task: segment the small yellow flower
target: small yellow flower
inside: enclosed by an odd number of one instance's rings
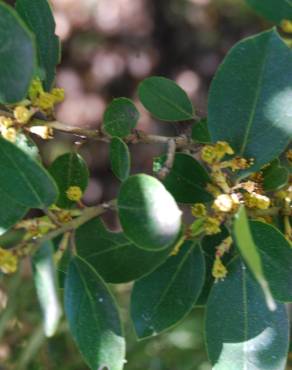
[[[7,128],[2,128],[1,131],[2,136],[7,140],[13,143],[16,141],[17,132],[15,128],[11,127]]]
[[[280,25],[282,30],[287,33],[292,33],[292,21],[286,19],[282,21]]]
[[[11,251],[4,249],[0,247],[0,269],[2,272],[6,274],[13,273],[17,270],[18,264],[18,259]]]
[[[0,116],[0,126],[4,127],[5,128],[9,128],[9,127],[13,126],[13,120],[11,118],[4,116]]]
[[[211,217],[207,217],[204,221],[204,230],[206,234],[207,235],[211,235],[216,234],[221,232],[220,226],[221,222],[217,218],[210,216]]]
[[[51,94],[54,98],[55,99],[55,103],[59,103],[63,102],[65,97],[65,93],[64,89],[60,88],[54,88],[53,90],[52,88]]]
[[[222,159],[226,154],[230,155],[234,154],[234,152],[230,145],[227,142],[223,141],[218,141],[215,145],[215,152],[217,153],[217,157],[220,159]]]
[[[41,80],[39,78],[35,78],[32,82],[29,88],[29,89],[28,95],[30,99],[34,104],[35,99],[41,94],[44,93],[44,92]]]
[[[35,99],[34,104],[35,105],[40,108],[40,109],[45,111],[53,109],[53,108],[55,104],[55,98],[52,94],[45,92],[44,92],[40,94],[38,98]]]
[[[226,253],[229,252],[230,249],[232,245],[233,241],[231,236],[225,238],[221,243],[216,249],[216,256],[221,257]]]
[[[18,123],[23,124],[27,124],[30,119],[32,115],[32,114],[30,111],[30,110],[23,106],[17,106],[14,110],[14,116]]]
[[[215,200],[212,207],[217,211],[224,212],[228,212],[232,211],[233,207],[233,200],[231,196],[227,194],[220,194]]]
[[[80,201],[83,195],[83,193],[80,187],[78,186],[71,186],[67,189],[66,194],[67,198],[72,201]]]
[[[201,152],[201,156],[202,160],[209,164],[212,164],[217,161],[217,157],[216,152],[213,146],[209,145],[205,145],[207,146],[204,146]]]
[[[207,212],[206,207],[203,203],[195,203],[191,208],[191,212],[194,217],[196,217],[200,218],[206,216]]]
[[[69,211],[63,210],[59,212],[56,215],[59,222],[64,223],[70,222],[72,219],[72,217]]]
[[[230,167],[233,172],[237,170],[243,170],[249,168],[252,163],[252,162],[244,158],[240,157],[234,157],[230,162]]]
[[[33,126],[29,128],[29,131],[34,134],[40,137],[45,140],[52,139],[53,137],[53,129],[47,126]]]
[[[216,255],[212,270],[212,275],[215,279],[215,281],[217,281],[226,277],[228,272],[226,268],[223,264],[220,257]]]
[[[249,208],[255,208],[263,210],[266,209],[270,207],[271,203],[270,199],[266,196],[253,192],[251,193],[245,193],[244,196],[245,205]]]

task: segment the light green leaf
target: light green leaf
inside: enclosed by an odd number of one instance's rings
[[[57,196],[57,189],[53,180],[41,165],[12,143],[0,137],[0,192],[5,193],[7,199],[11,198],[14,203],[18,203],[24,207],[33,208],[45,208],[51,205],[55,200]],[[4,214],[6,212],[6,208],[11,207],[11,203],[4,207],[2,203],[1,209]]]
[[[51,242],[47,242],[41,246],[39,250],[35,254],[32,259],[33,271],[33,276],[40,305],[43,313],[44,321],[44,330],[47,337],[50,337],[54,335],[57,329],[62,313],[61,305],[59,301],[56,271],[54,261],[53,246]]]
[[[168,247],[175,242],[180,232],[181,226],[181,212],[170,193],[165,188],[158,180],[148,175],[141,174],[130,177],[122,184],[118,198],[118,211],[121,224],[126,237],[138,246],[147,250],[157,251]]]
[[[253,239],[251,232],[247,215],[244,207],[242,206],[235,217],[233,225],[233,232],[235,239],[236,244],[239,250],[239,251],[247,265],[250,269],[263,290],[265,295],[268,307],[272,310],[275,308],[275,303],[271,293],[270,288],[264,273],[263,265],[259,251]]]
[[[125,142],[121,139],[117,137],[113,137],[111,141],[110,146],[110,156],[111,168],[116,177],[121,181],[123,181],[127,178],[128,178],[130,171],[130,153],[128,147]]]
[[[284,370],[288,353],[289,333],[289,325],[285,306],[278,302],[275,311],[271,311],[267,308],[263,294],[261,289],[238,257],[233,263],[228,266],[228,274],[226,278],[214,284],[207,303],[206,320],[206,341],[209,357],[214,370]]]
[[[48,92],[51,88],[55,78],[55,74],[56,66],[59,62],[60,56],[60,43],[58,38],[55,34],[55,23],[53,14],[49,2],[46,0],[17,0],[16,5],[16,10],[30,29],[35,35],[37,43],[39,66],[43,73],[44,87]]]
[[[292,52],[285,44],[274,29],[246,39],[238,43],[228,54],[219,69],[212,83],[209,97],[208,112],[208,124],[211,135],[213,141],[223,140],[228,142],[233,148],[237,154],[246,158],[255,158],[255,164],[248,169],[245,174],[256,171],[279,155],[285,148],[291,139],[292,135],[292,107],[291,103],[292,95]]]
[[[205,189],[210,179],[206,170],[190,155],[182,153],[176,153],[173,165],[169,173],[162,181],[167,190],[171,193],[177,202],[182,203],[193,203],[202,202],[204,203],[212,200],[214,198]],[[158,172],[164,164],[166,157],[165,155],[155,159],[153,168]]]
[[[104,131],[111,136],[115,136],[123,138],[131,134],[131,132],[136,126],[140,115],[136,107],[133,102],[129,99],[125,98],[117,98],[112,101],[108,106],[104,114],[103,120],[104,126]]]
[[[199,246],[188,242],[182,246],[179,254],[175,256],[170,256],[167,261],[155,270],[152,274],[148,275],[135,283],[131,298],[131,315],[137,335],[140,339],[156,335],[178,323],[189,313],[198,298],[204,283],[205,273],[205,266],[203,254]]]
[[[246,0],[247,3],[258,13],[272,22],[280,24],[282,20],[286,19],[292,21],[292,4],[291,0]]]
[[[0,103],[14,103],[23,99],[26,95],[34,72],[36,56],[34,38],[20,18],[14,10],[3,2],[0,2],[0,88]]]
[[[77,257],[71,260],[66,278],[65,289],[65,310],[69,324],[69,328],[80,351],[89,366],[93,370],[107,368],[111,370],[122,370],[124,365],[125,345],[120,320],[115,301],[105,284],[93,268],[82,259]]]
[[[158,119],[166,121],[179,121],[190,120],[194,118],[193,106],[184,90],[179,87],[175,82],[166,78],[154,76],[146,79],[140,83],[138,90],[139,97],[142,103],[149,112]]]
[[[87,165],[83,158],[78,154],[74,152],[70,152],[62,155],[57,158],[50,166],[49,171],[52,176],[56,182],[58,186],[59,190],[59,197],[57,201],[57,206],[64,208],[70,208],[77,204],[68,198],[66,192],[71,186],[77,186],[84,192],[87,187],[88,183],[89,173]]]
[[[76,232],[76,245],[78,254],[89,263],[93,266],[105,281],[111,283],[123,283],[138,279],[152,271],[166,259],[171,251],[172,247],[156,252],[143,250],[142,248],[138,248],[135,244],[127,239],[123,233],[116,233],[108,230],[100,219],[96,218],[78,228]]]

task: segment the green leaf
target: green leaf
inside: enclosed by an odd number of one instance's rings
[[[123,181],[127,179],[129,175],[130,171],[130,153],[128,147],[125,142],[121,139],[117,137],[113,137],[111,141],[110,146],[110,156],[111,168],[116,177],[121,181]]]
[[[29,156],[33,159],[37,161],[41,161],[41,159],[38,147],[37,146],[33,140],[28,136],[22,133],[18,133],[16,136],[16,140],[14,144],[27,154]]]
[[[26,95],[34,72],[36,55],[35,57],[35,45],[33,36],[26,27],[24,23],[13,9],[5,4],[4,2],[0,2],[0,59],[0,103],[14,103],[23,99]]]
[[[188,242],[183,245],[179,254],[175,256],[170,256],[164,264],[159,267],[151,274],[136,282],[134,286],[131,298],[131,315],[137,335],[140,339],[156,335],[178,323],[190,312],[200,293],[204,282],[205,272],[204,258],[201,250],[198,245]]]
[[[166,121],[179,121],[190,120],[194,118],[193,106],[184,90],[179,87],[175,82],[166,78],[154,76],[146,79],[140,83],[138,90],[139,97],[142,103],[149,112],[158,119]]]
[[[211,201],[213,198],[205,189],[207,184],[210,180],[208,173],[192,156],[182,153],[176,153],[173,165],[169,173],[162,181],[167,190],[171,193],[177,202],[182,203],[191,203],[203,202],[203,203]],[[166,159],[166,155],[156,158],[153,168],[158,172],[163,165]]]
[[[270,311],[267,307],[261,289],[240,260],[236,259],[228,268],[229,272],[226,278],[214,284],[207,303],[206,320],[206,341],[209,357],[214,370],[227,370],[231,369],[242,370],[285,370],[289,339],[289,325],[286,310],[283,304],[278,303],[275,311]]]
[[[265,191],[271,191],[276,190],[284,186],[288,183],[289,175],[289,170],[284,167],[280,165],[280,161],[278,160],[274,160],[268,167],[263,170],[263,177],[264,179],[263,184]]]
[[[274,309],[275,305],[268,283],[265,276],[262,262],[260,254],[258,249],[253,239],[251,232],[247,215],[244,207],[242,206],[236,215],[233,225],[233,233],[235,238],[236,244],[238,248],[240,253],[248,266],[254,275],[256,279],[262,288],[265,295],[268,307],[272,310]]]
[[[48,242],[43,244],[35,254],[32,259],[34,281],[40,305],[43,312],[44,322],[44,330],[47,337],[50,337],[54,335],[57,329],[62,313],[61,305],[59,301],[56,271],[54,261],[54,253],[52,242]]]
[[[261,258],[265,276],[269,283],[270,288],[275,299],[285,302],[292,302],[292,250],[291,245],[280,231],[275,226],[258,221],[250,221],[250,227],[253,238]]]
[[[165,188],[158,180],[148,175],[141,174],[130,177],[122,184],[118,198],[118,208],[120,221],[126,237],[138,246],[147,250],[160,250],[166,248],[175,242],[180,232],[181,226],[181,212],[170,193]]]
[[[272,22],[280,24],[282,20],[286,19],[288,20],[292,20],[292,4],[290,0],[264,0],[266,1],[260,0],[246,0],[247,3],[258,13]]]
[[[192,126],[192,135],[191,135],[193,140],[199,143],[206,144],[211,143],[211,139],[210,132],[209,132],[207,119],[203,119],[198,122],[194,123]]]
[[[50,166],[49,171],[55,180],[58,186],[59,190],[59,197],[57,201],[57,206],[64,208],[70,208],[77,203],[67,198],[66,191],[72,186],[77,186],[84,192],[87,187],[88,183],[89,172],[86,163],[82,157],[78,154],[74,152],[70,152],[62,155],[57,158]]]
[[[5,194],[7,199],[11,198],[13,203],[18,203],[24,207],[33,208],[39,208],[44,209],[51,205],[55,200],[57,196],[57,189],[53,180],[41,165],[12,143],[0,137],[0,192]],[[4,205],[2,201],[1,212],[5,213],[7,209],[12,206],[10,203]]]
[[[111,136],[115,136],[123,138],[131,134],[132,131],[136,126],[139,119],[140,115],[136,107],[133,102],[129,99],[125,98],[117,98],[112,101],[108,106],[104,114],[103,120],[104,126],[104,131]]]
[[[152,271],[166,259],[170,253],[171,247],[157,252],[147,251],[137,247],[125,237],[123,233],[116,233],[108,230],[100,219],[96,218],[78,228],[76,232],[76,241],[77,253],[84,259],[93,266],[106,282],[118,284],[127,282],[138,279]]]
[[[42,70],[42,75],[44,75],[44,87],[48,92],[51,88],[55,78],[55,74],[56,66],[59,62],[60,58],[60,44],[59,39],[55,34],[55,23],[52,11],[49,2],[46,0],[17,0],[16,5],[16,9],[19,14],[32,32],[35,34],[37,45],[39,65]]]
[[[110,292],[102,280],[96,272],[91,266],[81,259],[76,257],[70,263],[66,279],[65,288],[65,308],[70,330],[77,345],[80,351],[90,368],[93,370],[101,369],[105,367],[111,370],[122,370],[124,365],[125,345],[119,316],[115,301]]]
[[[281,39],[274,29],[246,39],[238,43],[228,54],[218,71],[212,83],[209,97],[208,112],[208,124],[211,135],[213,141],[223,140],[228,142],[238,155],[248,158],[255,158],[255,164],[248,169],[245,174],[256,171],[279,155],[285,148],[291,139],[292,133],[292,107],[291,103],[292,95],[291,87],[292,83],[292,52]]]

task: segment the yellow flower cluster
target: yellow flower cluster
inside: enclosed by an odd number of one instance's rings
[[[66,194],[67,198],[72,201],[79,202],[83,195],[83,193],[80,187],[78,186],[71,186],[67,189]]]
[[[28,123],[33,114],[34,113],[24,106],[20,106],[22,105],[15,107],[13,114],[14,114],[14,117],[18,123],[23,125]]]
[[[56,104],[61,102],[63,101],[65,96],[64,89],[58,88],[54,88],[49,92],[45,92],[42,85],[41,81],[37,78],[32,81],[29,91],[29,98],[31,101],[33,106],[37,107],[44,111],[49,111],[53,109]]]
[[[227,142],[222,141],[218,141],[215,145],[208,145],[204,146],[201,152],[201,156],[202,160],[209,164],[213,164],[218,162],[226,155],[230,155],[235,154],[233,150]]]
[[[216,211],[220,212],[227,213],[233,212],[237,210],[240,203],[238,197],[235,193],[231,193],[233,194],[221,194],[217,196],[213,204],[212,208]]]
[[[210,216],[209,216],[205,218],[203,226],[204,226],[204,230],[206,235],[211,235],[216,234],[221,232],[221,227],[220,229],[221,221],[221,220],[216,217]]]
[[[206,206],[202,203],[195,203],[191,208],[191,212],[193,216],[198,218],[205,217],[207,215],[207,211]]]
[[[11,251],[4,249],[0,247],[0,270],[4,273],[6,274],[13,273],[17,270],[18,264],[18,260],[17,256],[12,253]]]
[[[249,208],[254,208],[263,210],[269,208],[271,204],[271,199],[266,196],[259,194],[255,192],[251,192],[251,193],[246,192],[244,195],[244,201],[245,205]]]
[[[226,277],[228,272],[226,268],[222,262],[221,258],[218,256],[216,256],[215,259],[212,270],[212,275],[215,279],[215,281],[217,281]]]
[[[292,33],[292,21],[286,19],[282,21],[280,25],[282,30],[287,33]]]

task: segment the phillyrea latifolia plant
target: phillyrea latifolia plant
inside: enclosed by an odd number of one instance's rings
[[[33,268],[33,276],[42,311],[44,330],[48,337],[53,336],[62,318],[62,306],[58,289],[64,289],[64,312],[71,334],[90,369],[122,370],[125,362],[125,341],[117,305],[107,285],[133,282],[130,312],[138,339],[156,336],[183,320],[197,304],[205,307],[205,337],[210,361],[216,370],[284,370],[289,346],[289,325],[285,304],[292,301],[292,240],[291,217],[292,185],[291,181],[292,159],[292,53],[289,40],[292,33],[292,3],[285,0],[246,0],[251,7],[275,24],[274,28],[241,41],[230,50],[215,75],[210,88],[207,118],[198,117],[186,93],[172,81],[158,76],[147,78],[138,86],[138,95],[145,108],[159,121],[189,122],[189,134],[173,137],[155,135],[136,129],[140,114],[133,102],[126,98],[114,99],[106,109],[101,130],[88,130],[68,126],[56,120],[53,108],[65,98],[64,90],[54,86],[56,64],[60,62],[60,47],[51,10],[46,0],[17,0],[15,9],[0,1],[0,200],[0,269],[2,274],[12,274],[18,269],[22,259],[30,257]],[[46,170],[34,140],[35,134],[45,140],[53,139],[56,131],[62,131],[91,140],[108,142],[110,150],[111,169],[121,183],[116,199],[91,207],[83,206],[82,197],[87,187],[89,172],[85,161],[76,150],[60,156]],[[153,160],[153,174],[131,174],[131,160],[128,146],[140,143],[164,145],[164,154]],[[123,231],[115,233],[107,229],[100,216],[109,210],[116,211]],[[30,209],[42,210],[41,216],[30,219],[27,215]],[[181,205],[191,210],[191,218],[184,218]],[[64,273],[62,281],[57,278],[60,264]]]

